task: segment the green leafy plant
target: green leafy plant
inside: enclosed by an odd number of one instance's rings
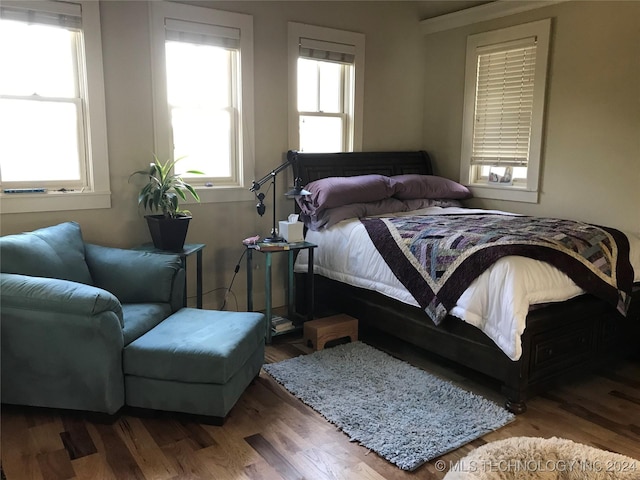
[[[137,171],[131,174],[129,179],[136,175],[146,176],[148,180],[147,184],[141,189],[138,198],[138,204],[142,205],[144,209],[162,214],[165,218],[173,218],[190,215],[190,211],[179,208],[179,201],[187,199],[186,191],[199,203],[200,199],[194,188],[183,180],[181,176],[173,173],[174,165],[184,157],[173,160],[160,161],[154,153],[154,162],[150,163],[149,169]],[[203,172],[189,169],[186,173],[202,175]]]

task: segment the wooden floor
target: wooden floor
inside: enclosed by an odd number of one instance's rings
[[[529,410],[510,424],[411,472],[402,471],[361,446],[350,442],[346,436],[287,392],[264,372],[249,388],[233,409],[223,427],[216,427],[174,417],[146,418],[123,415],[112,425],[98,424],[87,420],[81,415],[42,409],[2,406],[1,454],[3,477],[8,480],[107,479],[215,479],[286,479],[442,479],[449,465],[484,443],[513,436],[562,437],[640,459],[640,363],[636,361],[626,361],[617,366],[574,381],[528,403]],[[503,401],[489,381],[438,362],[406,344],[372,335],[363,335],[362,340],[496,401]],[[310,352],[302,344],[301,338],[294,334],[274,338],[273,344],[267,347],[267,362],[273,362]]]

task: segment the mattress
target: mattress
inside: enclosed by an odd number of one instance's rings
[[[526,326],[526,317],[531,305],[567,300],[585,293],[566,274],[547,263],[521,256],[508,256],[499,260],[472,282],[459,298],[455,306],[448,313],[480,329],[512,360],[518,360],[522,353],[520,338]],[[331,279],[377,292],[410,305],[418,306],[417,302],[392,272],[375,247],[362,223],[357,219],[347,219],[327,229],[307,232],[306,240],[318,245],[314,255],[314,272]],[[454,207],[430,207],[423,209],[395,214],[399,216],[412,215],[468,214],[487,213],[505,214],[505,212]],[[630,244],[630,258],[634,271],[634,282],[640,282],[640,237],[625,232]],[[305,272],[307,267],[307,251],[301,251],[295,265],[295,272]]]

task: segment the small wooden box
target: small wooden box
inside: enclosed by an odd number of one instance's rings
[[[322,350],[327,342],[347,337],[349,337],[351,342],[358,341],[358,320],[345,314],[338,315],[310,321],[304,323],[304,328],[303,339],[304,345],[309,345],[316,350]]]

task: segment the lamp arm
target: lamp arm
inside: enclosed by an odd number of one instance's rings
[[[250,189],[250,191],[254,192],[260,189],[262,185],[272,179],[275,179],[275,176],[283,170],[290,166],[291,162],[288,160],[282,164],[274,169],[269,173],[263,177],[259,180],[254,180]]]

